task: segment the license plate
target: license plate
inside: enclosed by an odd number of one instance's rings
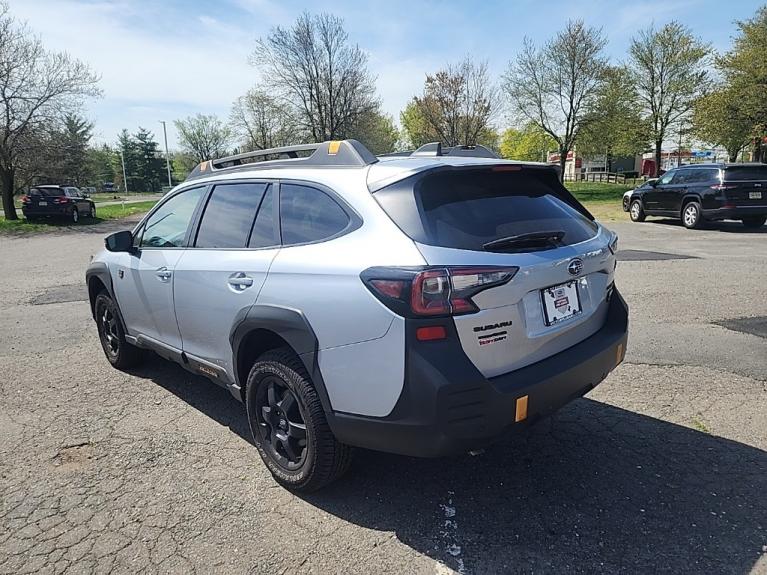
[[[47,202],[41,201],[37,204],[40,206],[47,206],[48,204]]]
[[[544,307],[546,325],[551,326],[573,317],[581,313],[581,309],[577,286],[577,280],[573,280],[569,282],[541,290],[541,295]]]
[[[751,191],[753,192],[749,192],[749,199],[754,199],[758,200],[762,199],[762,192],[757,192]]]

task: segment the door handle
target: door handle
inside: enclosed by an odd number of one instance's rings
[[[253,285],[253,279],[249,277],[243,272],[238,272],[231,275],[228,279],[228,284],[237,290],[243,290]]]
[[[161,267],[163,268],[159,268],[156,272],[156,276],[162,281],[167,281],[171,278],[172,274],[173,273],[166,268],[167,267]]]

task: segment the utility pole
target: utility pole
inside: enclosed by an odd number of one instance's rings
[[[164,121],[158,121],[163,125],[164,139],[165,148],[166,156],[166,164],[168,180],[168,186],[172,188],[171,171],[169,160],[169,155],[167,139],[166,122]]]
[[[122,147],[120,149],[121,162],[124,180],[125,192],[126,196],[128,193],[128,180],[126,170],[125,168],[124,155]]]

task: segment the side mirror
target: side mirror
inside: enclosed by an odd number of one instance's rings
[[[105,246],[108,251],[113,252],[133,252],[133,236],[131,232],[126,230],[117,232],[110,235],[105,238]]]

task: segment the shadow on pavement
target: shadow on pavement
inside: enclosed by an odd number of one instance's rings
[[[767,545],[767,453],[750,446],[587,399],[580,399],[518,436],[501,441],[481,455],[438,459],[416,459],[360,450],[348,475],[319,493],[302,496],[305,501],[345,521],[368,529],[393,532],[402,543],[468,573],[535,572],[726,573],[749,574]],[[223,388],[158,359],[135,374],[152,380],[250,443],[244,408]]]

